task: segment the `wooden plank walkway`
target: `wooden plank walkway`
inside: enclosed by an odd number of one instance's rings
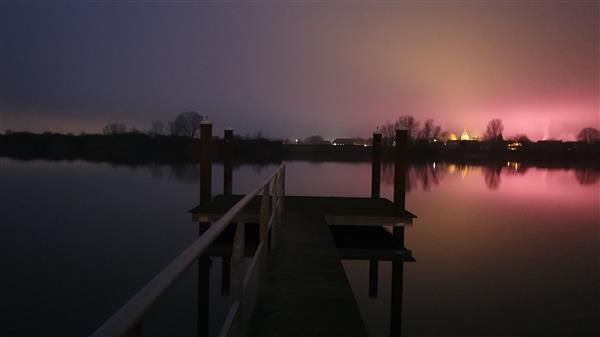
[[[286,211],[283,223],[277,230],[277,247],[268,257],[266,278],[261,290],[256,307],[247,332],[248,336],[359,336],[367,336],[361,316],[329,230],[322,214],[312,212],[303,214],[293,214]]]

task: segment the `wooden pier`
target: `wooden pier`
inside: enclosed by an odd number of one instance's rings
[[[232,159],[229,153],[225,155],[223,194],[213,196],[211,182],[211,156],[212,124],[204,122],[201,128],[201,170],[200,203],[190,211],[193,221],[199,223],[200,237],[92,335],[95,336],[140,336],[143,313],[193,261],[198,261],[198,336],[208,336],[209,314],[209,256],[222,258],[221,293],[233,297],[233,302],[218,336],[367,336],[367,331],[340,259],[360,259],[369,261],[369,297],[378,297],[378,261],[392,261],[392,279],[390,336],[401,336],[401,323],[403,262],[414,261],[411,251],[404,247],[404,227],[412,225],[415,215],[405,210],[404,184],[406,131],[398,130],[396,136],[396,170],[394,201],[379,197],[381,134],[374,133],[372,184],[371,197],[334,197],[290,196],[285,193],[285,165],[281,166],[270,178],[246,195],[232,195]],[[225,129],[225,140],[233,142],[232,129]],[[287,179],[302,179],[302,177],[287,177]],[[246,265],[248,256],[252,261]]]

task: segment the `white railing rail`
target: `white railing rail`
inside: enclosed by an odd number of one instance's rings
[[[144,314],[149,308],[193,262],[203,255],[224,230],[233,222],[237,222],[232,254],[234,260],[240,253],[242,263],[232,263],[232,272],[239,277],[232,277],[232,285],[237,298],[230,308],[228,317],[221,331],[221,335],[227,335],[232,321],[235,317],[242,300],[241,298],[253,271],[258,259],[269,243],[269,230],[281,222],[283,207],[283,198],[285,194],[285,167],[283,163],[271,176],[252,191],[246,195],[226,212],[220,219],[215,222],[177,257],[172,261],[90,336],[95,337],[113,337],[129,335],[135,335],[137,331],[141,331],[139,325]],[[243,269],[244,239],[244,228],[243,213],[244,209],[253,198],[262,193],[259,215],[260,223],[260,238],[259,245],[247,271],[245,276]],[[237,285],[233,284],[239,279],[244,280]]]

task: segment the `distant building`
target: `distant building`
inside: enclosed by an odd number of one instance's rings
[[[332,145],[338,146],[343,145],[355,145],[354,142],[355,141],[351,138],[337,138],[333,140]]]
[[[440,140],[444,142],[451,141],[455,141],[458,139],[456,135],[453,133],[446,131],[445,131],[440,134]]]

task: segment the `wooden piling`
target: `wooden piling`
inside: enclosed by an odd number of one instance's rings
[[[380,198],[380,188],[381,166],[381,155],[382,135],[378,132],[373,133],[372,150],[372,170],[371,193],[371,198]]]
[[[233,147],[233,129],[227,127],[224,131],[224,166],[223,164],[224,170],[223,191],[224,195],[232,195],[232,169]]]
[[[378,295],[378,262],[380,261],[376,260],[373,259],[369,261],[369,294],[368,294],[370,298],[376,298]]]
[[[212,122],[205,120],[201,122],[201,146],[200,175],[200,203],[210,203],[212,195],[211,189],[212,175]]]
[[[391,290],[390,317],[390,337],[402,337],[402,319],[403,285],[403,267],[404,263],[402,261],[394,260],[392,262]]]
[[[405,193],[406,187],[405,185],[407,161],[407,140],[408,130],[404,129],[396,129],[395,146],[395,163],[394,167],[395,171],[394,178],[394,203],[403,209],[405,209]]]

